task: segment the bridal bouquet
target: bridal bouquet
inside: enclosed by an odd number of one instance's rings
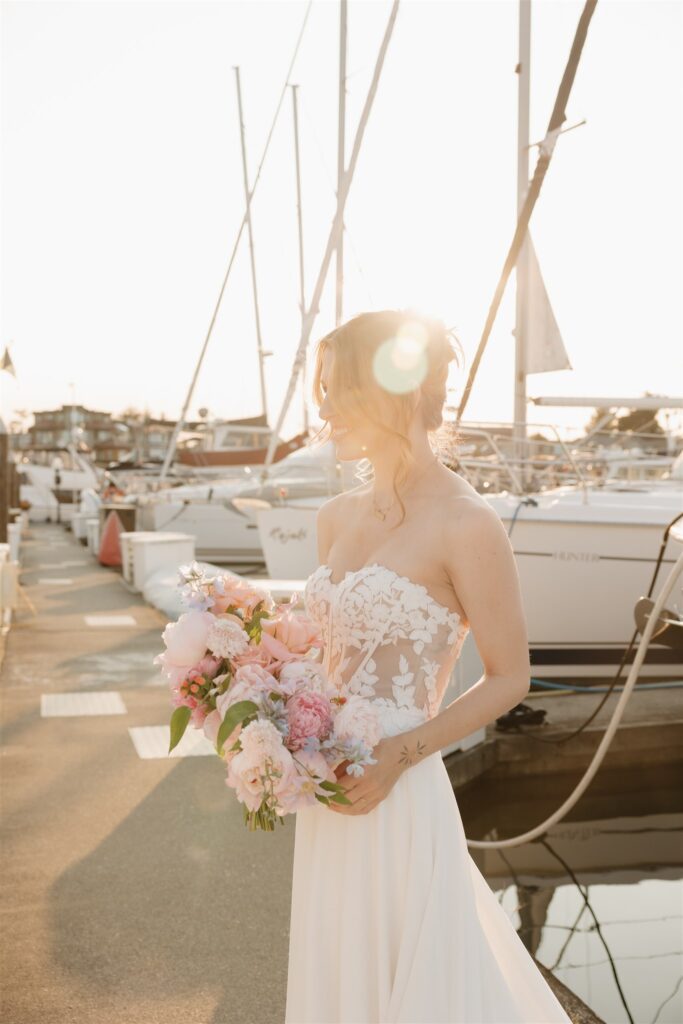
[[[364,765],[377,763],[370,754],[382,735],[374,705],[363,696],[341,696],[328,680],[319,661],[322,643],[316,625],[304,614],[295,610],[296,594],[287,602],[276,604],[269,593],[237,577],[221,574],[209,576],[196,562],[179,568],[181,595],[189,610],[167,625],[162,634],[166,649],[154,659],[170,681],[174,709],[170,723],[170,751],[178,744],[190,722],[214,743],[218,755],[226,762],[226,780],[244,806],[245,823],[251,829],[274,830],[276,820],[316,801],[350,803],[336,779],[334,767],[348,759],[347,774],[363,775]]]

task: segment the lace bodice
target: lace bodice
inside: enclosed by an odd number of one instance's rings
[[[307,613],[320,626],[324,644],[324,664],[332,682],[341,692],[365,695],[379,706],[385,734],[399,732],[435,715],[438,711],[453,667],[460,653],[469,628],[461,623],[460,616],[433,599],[425,587],[378,563],[347,572],[338,583],[332,582],[330,566],[320,565],[308,578],[303,595]]]

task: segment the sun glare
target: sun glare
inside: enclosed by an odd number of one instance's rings
[[[403,326],[396,335],[382,343],[376,351],[373,362],[373,374],[378,384],[387,391],[398,394],[407,393],[419,387],[426,375],[428,367],[426,351],[427,335],[424,326],[416,322]]]

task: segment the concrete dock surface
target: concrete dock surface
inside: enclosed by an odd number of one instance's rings
[[[171,709],[167,684],[151,661],[160,649],[165,617],[126,588],[119,572],[102,567],[62,526],[33,525],[22,546],[22,603],[5,638],[0,680],[2,735],[2,939],[0,1016],[10,1024],[275,1024],[284,1020],[294,819],[272,833],[248,832],[233,792],[226,793],[224,768],[215,756],[154,756],[154,728],[168,725]],[[78,693],[107,700],[107,713],[81,713],[57,695]],[[651,694],[635,694],[626,719],[634,727],[662,709],[647,703]],[[597,1020],[575,997],[570,1009],[558,981],[555,989],[576,1022]],[[495,735],[489,731],[486,756],[495,758]],[[547,698],[555,723],[562,699]],[[471,751],[451,756],[451,763],[470,759]],[[500,737],[511,746],[525,737]],[[583,716],[573,703],[567,714]]]
[[[247,832],[241,807],[226,788],[224,768],[215,755],[144,759],[137,754],[128,728],[167,725],[171,713],[168,685],[151,661],[159,651],[164,617],[125,588],[119,573],[102,567],[62,527],[36,526],[22,548],[22,583],[35,612],[23,603],[7,636],[0,682],[2,697],[2,933],[0,1018],[10,1024],[249,1024],[284,1020],[294,819],[273,833]],[[96,689],[121,694],[126,713],[41,717],[41,696]],[[130,616],[134,624],[85,625],[85,616]]]

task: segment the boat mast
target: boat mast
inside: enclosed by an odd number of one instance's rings
[[[171,436],[159,476],[159,482],[164,481],[172,461],[180,432],[186,420],[187,414],[199,373],[205,356],[225,290],[233,267],[241,237],[247,218],[246,208],[236,236],[227,269],[224,276],[204,340],[186,396],[182,409]],[[294,66],[312,5],[312,0],[308,1],[301,27],[264,147],[256,174],[250,196],[252,200],[258,184],[286,91],[287,82]]]
[[[341,191],[345,168],[346,72],[347,44],[347,29],[348,7],[347,0],[340,0],[340,41],[339,66],[338,142],[337,198]],[[336,251],[336,290],[335,327],[341,323],[343,312],[343,304],[344,230],[343,220]]]
[[[291,84],[292,93],[295,153],[298,234],[299,250],[299,265],[300,295],[299,304],[302,322],[305,315],[305,285],[304,262],[304,248],[302,218],[301,182],[298,121],[298,112],[297,93],[298,85]],[[307,397],[307,381],[306,366],[305,361],[302,367],[302,388],[303,420],[304,432],[308,433],[309,427],[309,419]]]
[[[235,66],[236,83],[240,131],[243,175],[246,204],[246,216],[248,235],[256,331],[262,412],[266,426],[268,424],[264,366],[264,359],[267,354],[263,351],[257,288],[252,221],[251,216],[251,196],[249,188],[247,162],[245,142],[245,131],[243,113],[239,67]]]
[[[529,235],[527,229],[516,264],[516,300],[515,339],[514,408],[512,431],[514,457],[519,470],[519,477],[524,487],[526,477],[524,460],[527,434],[527,407],[525,349],[527,337],[529,270]],[[517,72],[518,76],[517,193],[517,217],[520,218],[529,184],[528,168],[529,163],[530,62],[531,0],[519,0],[519,43]]]
[[[273,427],[266,456],[262,468],[261,479],[265,479],[275,451],[276,439],[280,432],[305,360],[308,342],[319,308],[320,301],[332,258],[342,226],[344,208],[355,170],[367,123],[374,100],[399,7],[399,0],[394,0],[376,62],[373,76],[355,135],[348,167],[344,174],[337,200],[337,208],[333,219],[310,305],[304,318],[301,335],[295,356],[287,389],[278,417],[277,424]]]
[[[459,426],[470,395],[475,378],[503,297],[508,278],[517,264],[520,250],[528,229],[529,222],[551,160],[556,142],[566,118],[565,107],[569,99],[590,23],[598,0],[586,0],[580,17],[544,139],[539,145],[539,155],[533,175],[526,192],[510,246],[488,311],[481,338],[469,370],[467,379],[453,425]]]

